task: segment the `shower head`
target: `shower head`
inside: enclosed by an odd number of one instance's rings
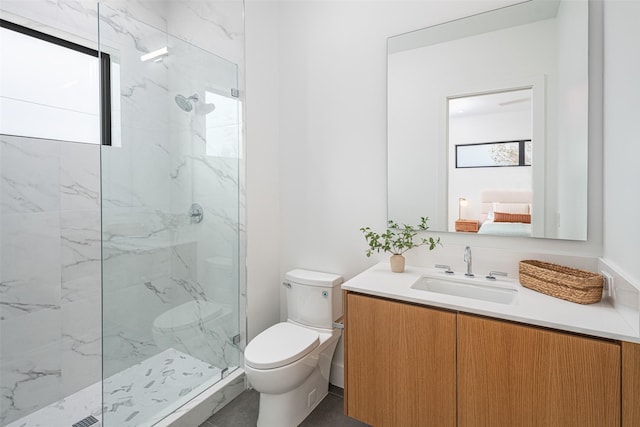
[[[210,113],[215,110],[216,106],[212,103],[204,103],[196,105],[196,114],[205,115]]]
[[[187,97],[180,94],[176,95],[174,99],[176,103],[183,111],[187,112],[191,112],[195,105],[195,110],[196,114],[205,115],[215,110],[215,104],[210,104],[206,103],[200,104],[194,104],[199,101],[199,97],[197,93]]]
[[[191,100],[195,98],[196,101],[198,99],[197,94],[195,94],[188,98],[180,94],[179,94],[174,97],[176,103],[183,111],[188,112],[192,111],[193,107]]]

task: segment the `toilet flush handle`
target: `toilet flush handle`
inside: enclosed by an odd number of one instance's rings
[[[333,327],[339,329],[344,329],[344,316],[341,316],[333,322]]]
[[[291,284],[287,282],[282,282],[282,285],[288,288],[291,288]]]

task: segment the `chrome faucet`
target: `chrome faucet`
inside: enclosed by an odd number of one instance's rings
[[[496,280],[496,275],[498,276],[502,276],[506,277],[509,275],[505,272],[495,271],[490,271],[489,275],[485,276],[487,280]]]
[[[466,271],[465,276],[472,277],[475,275],[472,272],[472,261],[471,248],[468,246],[466,246],[464,252],[464,257],[463,259],[466,264]]]
[[[453,269],[452,271],[449,265],[437,264],[436,263],[435,268],[440,268],[445,269],[444,273],[449,274],[454,274],[454,273]]]

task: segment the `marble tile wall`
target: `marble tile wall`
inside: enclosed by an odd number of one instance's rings
[[[97,145],[0,136],[0,316],[0,424],[17,419],[101,380],[100,195],[100,149]],[[97,3],[89,1],[63,1],[45,0],[29,1],[5,0],[0,5],[0,15],[4,18],[94,48],[98,48]]]
[[[0,137],[0,283],[0,387],[2,398],[0,409],[0,423],[7,423],[100,380],[101,375],[100,280],[100,218],[99,147],[94,145],[6,136]]]

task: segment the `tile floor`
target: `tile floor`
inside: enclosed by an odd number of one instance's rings
[[[200,427],[255,427],[258,414],[259,393],[252,389],[247,390],[217,413],[203,423]],[[367,427],[367,425],[356,420],[343,415],[343,391],[341,388],[330,386],[329,393],[307,418],[303,422],[299,427]]]

